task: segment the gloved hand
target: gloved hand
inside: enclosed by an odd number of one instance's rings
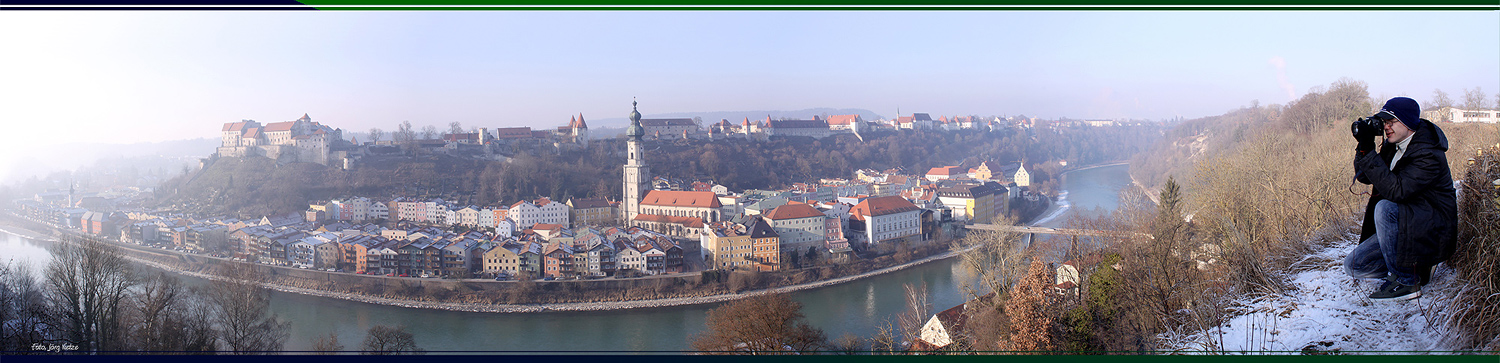
[[[1372,137],[1359,137],[1357,142],[1356,151],[1365,152],[1371,151],[1375,149],[1375,143]]]

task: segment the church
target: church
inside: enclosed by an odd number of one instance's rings
[[[712,191],[675,191],[651,190],[649,168],[645,163],[643,139],[646,133],[641,123],[641,116],[633,102],[633,109],[629,116],[631,123],[626,132],[627,140],[627,162],[624,168],[624,179],[621,219],[629,225],[683,238],[698,238],[705,224],[721,220],[719,199]]]

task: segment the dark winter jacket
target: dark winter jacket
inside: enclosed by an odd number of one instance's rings
[[[1421,125],[1412,136],[1407,150],[1391,170],[1389,163],[1396,151],[1396,144],[1383,143],[1378,153],[1358,152],[1353,164],[1359,181],[1374,186],[1368,202],[1360,240],[1368,239],[1375,234],[1374,207],[1379,200],[1389,200],[1399,205],[1398,226],[1399,231],[1396,264],[1408,268],[1426,281],[1430,267],[1449,258],[1454,253],[1456,240],[1456,196],[1450,169],[1445,154],[1449,146],[1448,141],[1441,129],[1429,121],[1421,119]]]

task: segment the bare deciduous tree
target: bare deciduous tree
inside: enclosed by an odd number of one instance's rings
[[[1474,88],[1465,90],[1465,99],[1464,108],[1472,110],[1483,109],[1488,108],[1488,101],[1485,93],[1479,86]]]
[[[393,327],[382,325],[377,325],[370,328],[362,346],[362,353],[372,355],[415,354],[421,354],[425,351],[416,345],[413,334],[406,331],[404,326]]]
[[[460,134],[464,133],[464,129],[461,123],[457,121],[449,122],[449,126],[448,133],[451,134]]]
[[[137,317],[132,336],[135,340],[137,348],[148,351],[162,351],[173,350],[170,344],[173,337],[170,331],[169,314],[175,313],[173,309],[186,294],[186,290],[179,281],[166,275],[163,271],[147,276],[143,281],[134,299]]]
[[[421,136],[423,140],[431,140],[436,139],[439,133],[438,129],[432,125],[425,125],[421,130]]]
[[[414,141],[416,137],[416,133],[410,121],[404,121],[398,125],[398,129],[394,135],[396,141],[404,143]]]
[[[339,342],[337,333],[330,333],[329,335],[318,338],[314,343],[312,350],[319,354],[333,354],[344,350],[346,348]]]
[[[50,290],[50,302],[59,316],[59,328],[63,334],[62,339],[79,346],[80,350],[87,352],[110,350],[124,350],[124,332],[122,318],[122,304],[128,296],[130,287],[137,283],[129,265],[117,248],[94,240],[64,240],[53,252],[53,259],[49,264],[46,275]]]
[[[954,248],[963,251],[960,255],[960,263],[964,270],[978,277],[978,282],[985,285],[981,287],[963,286],[971,298],[977,298],[981,290],[988,290],[1003,295],[1013,286],[1023,272],[1025,256],[1024,246],[1020,246],[1022,235],[1017,233],[982,230],[972,230]],[[996,223],[1002,225],[1011,225],[1012,221],[1007,219]]]
[[[379,142],[382,138],[384,134],[383,130],[377,127],[373,127],[369,130],[368,135],[369,141],[371,144],[375,144]]]
[[[1453,101],[1448,94],[1440,89],[1434,89],[1433,93],[1433,97],[1428,106],[1432,108],[1440,108],[1453,106]]]
[[[222,264],[217,272],[221,279],[212,282],[206,291],[207,299],[213,304],[216,326],[228,350],[242,354],[270,352],[281,350],[288,335],[287,330],[288,324],[279,320],[276,315],[269,312],[270,297],[269,292],[260,282],[263,277],[251,266]]]
[[[416,135],[417,135],[410,121],[403,121],[398,126],[397,131],[392,136],[395,142],[402,145],[406,152],[411,153],[415,151],[417,147],[415,143]]]
[[[904,295],[906,303],[906,309],[897,316],[897,320],[903,340],[907,342],[913,342],[920,338],[921,330],[931,314],[932,307],[929,301],[925,282],[917,285],[903,284]]]
[[[709,311],[706,321],[708,329],[694,338],[691,344],[693,349],[705,352],[753,354],[775,354],[779,352],[799,352],[812,351],[825,347],[827,340],[822,331],[808,325],[803,319],[801,304],[782,294],[766,294],[731,302]]]
[[[217,350],[217,333],[213,330],[211,310],[201,297],[184,286],[178,279],[159,271],[144,278],[132,298],[131,340],[133,349],[154,352],[179,351],[209,352]]]
[[[900,334],[897,327],[892,323],[888,321],[884,324],[878,325],[876,334],[871,340],[871,347],[872,351],[893,353],[905,350],[905,342],[901,341]]]
[[[845,333],[845,334],[831,343],[829,348],[833,351],[843,355],[853,355],[866,349],[863,339],[851,333]]]
[[[40,343],[48,338],[50,329],[48,323],[51,319],[45,288],[33,273],[28,265],[11,263],[0,266],[0,351],[23,351],[31,349],[31,344]]]

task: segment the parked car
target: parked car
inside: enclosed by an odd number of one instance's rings
[[[429,274],[425,274],[425,273],[421,275],[421,278],[430,278],[433,277]]]
[[[407,274],[400,274],[399,277],[411,277]]]

